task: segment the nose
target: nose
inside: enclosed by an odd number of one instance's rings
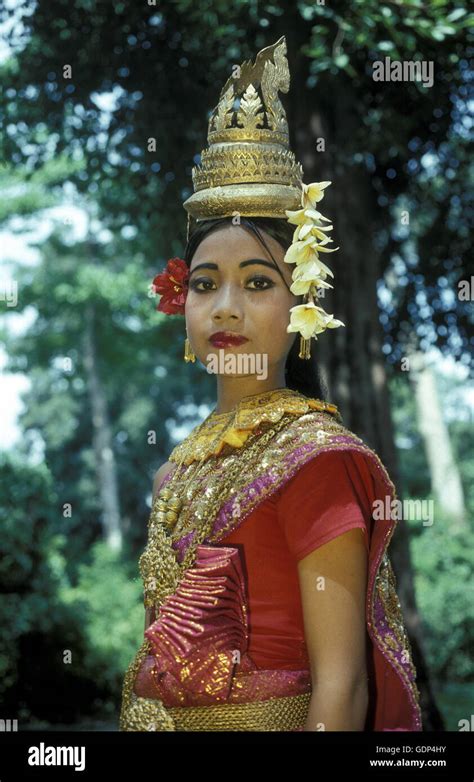
[[[239,293],[231,283],[221,285],[217,293],[213,298],[213,302],[211,316],[213,321],[220,324],[232,319],[235,322],[241,321],[243,316],[242,301]]]

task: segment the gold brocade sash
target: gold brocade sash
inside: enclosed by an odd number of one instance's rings
[[[137,697],[133,692],[130,705],[121,724],[121,730],[130,731],[293,731],[302,729],[307,716],[311,693],[273,698],[267,700],[242,703],[223,703],[207,706],[169,707],[165,708],[160,700]]]

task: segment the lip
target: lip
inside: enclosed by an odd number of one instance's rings
[[[224,331],[226,332],[216,332],[212,334],[209,340],[214,346],[219,347],[229,345],[239,345],[244,343],[248,341],[248,339],[242,335],[237,334],[232,332]]]

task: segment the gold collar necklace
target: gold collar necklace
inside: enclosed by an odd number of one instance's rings
[[[299,416],[310,410],[318,410],[330,413],[340,420],[342,419],[336,406],[319,399],[309,398],[297,391],[285,387],[243,397],[232,410],[218,414],[214,409],[204,421],[193,430],[184,440],[174,448],[169,457],[169,461],[180,465],[203,460],[220,454],[226,444],[234,449],[242,447],[250,435],[264,422],[277,423],[286,412]]]

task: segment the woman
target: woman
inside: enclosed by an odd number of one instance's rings
[[[226,83],[209,126],[210,148],[202,154],[202,167],[192,172],[196,193],[187,201],[188,239],[184,261],[174,258],[154,281],[154,290],[162,295],[158,309],[171,314],[182,312],[186,318],[185,360],[199,360],[217,376],[217,407],[171,454],[156,476],[147,545],[140,560],[146,608],[145,639],[125,676],[120,726],[124,730],[422,730],[414,668],[387,551],[396,523],[385,511],[397,494],[379,457],[343,425],[336,407],[324,401],[309,341],[327,329],[344,325],[314,303],[332,273],[319,257],[329,242],[327,220],[315,208],[329,182],[304,186],[287,143],[283,111],[276,92],[288,88],[284,38],[258,54],[254,65],[242,64],[240,77]],[[275,145],[283,147],[276,160]],[[250,170],[248,153],[256,166]]]

